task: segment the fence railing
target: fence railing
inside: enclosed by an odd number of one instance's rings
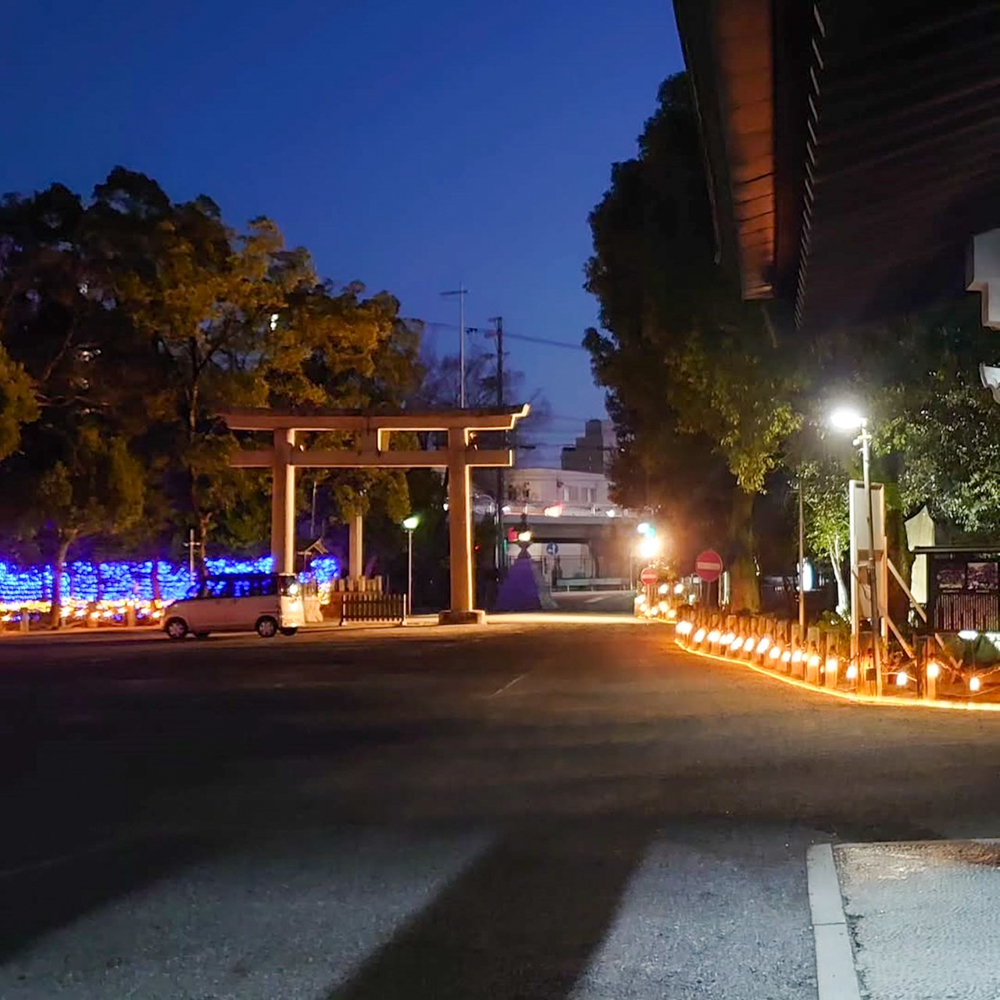
[[[376,592],[342,591],[331,593],[329,608],[327,614],[329,618],[338,619],[340,624],[347,622],[402,622],[405,618],[405,595]]]

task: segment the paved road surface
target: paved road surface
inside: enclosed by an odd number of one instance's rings
[[[521,618],[484,629],[360,631],[264,641],[251,636],[175,644],[145,636],[4,639],[0,644],[0,760],[5,788],[0,826],[0,998],[9,999],[364,1000],[699,998],[816,998],[815,971],[805,880],[804,851],[813,842],[989,835],[1000,831],[1000,718],[872,709],[824,699],[731,666],[676,652],[664,627],[631,622],[575,624]]]
[[[634,614],[635,591],[616,591],[558,591],[552,594],[560,611],[614,614]]]

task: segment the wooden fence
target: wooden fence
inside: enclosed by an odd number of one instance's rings
[[[340,624],[347,622],[402,622],[405,618],[405,595],[374,592],[343,591],[331,593],[331,601],[327,614],[329,618],[338,618]]]

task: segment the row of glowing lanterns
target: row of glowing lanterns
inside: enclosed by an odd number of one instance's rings
[[[718,629],[707,630],[688,621],[680,621],[676,627],[676,633],[689,641],[691,645],[699,646],[706,641],[711,645],[719,645],[723,651],[729,655],[744,653],[755,653],[775,663],[794,664],[805,662],[811,668],[829,672],[837,672],[840,662],[837,657],[828,657],[824,664],[817,653],[808,653],[796,648],[783,648],[768,637],[757,638],[738,635],[733,631],[723,632]],[[895,681],[897,687],[906,688],[912,679],[904,669],[896,672]],[[940,676],[941,668],[937,662],[931,661],[927,667],[927,677],[933,681]],[[970,692],[978,692],[981,688],[981,679],[974,675],[967,680]],[[855,680],[859,674],[857,664],[849,664],[845,673],[846,680]]]
[[[162,618],[165,601],[124,600],[122,601],[76,602],[62,603],[61,608],[61,617],[65,622],[89,620],[93,622],[102,621],[110,622],[127,620],[130,609],[133,609],[137,623],[158,621]],[[20,622],[24,614],[47,615],[52,607],[50,601],[28,601],[15,604],[0,604],[0,623]]]

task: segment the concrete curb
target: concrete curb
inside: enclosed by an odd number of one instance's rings
[[[829,843],[809,847],[806,858],[808,890],[815,944],[818,994],[819,1000],[860,1000],[860,992],[832,848]]]

